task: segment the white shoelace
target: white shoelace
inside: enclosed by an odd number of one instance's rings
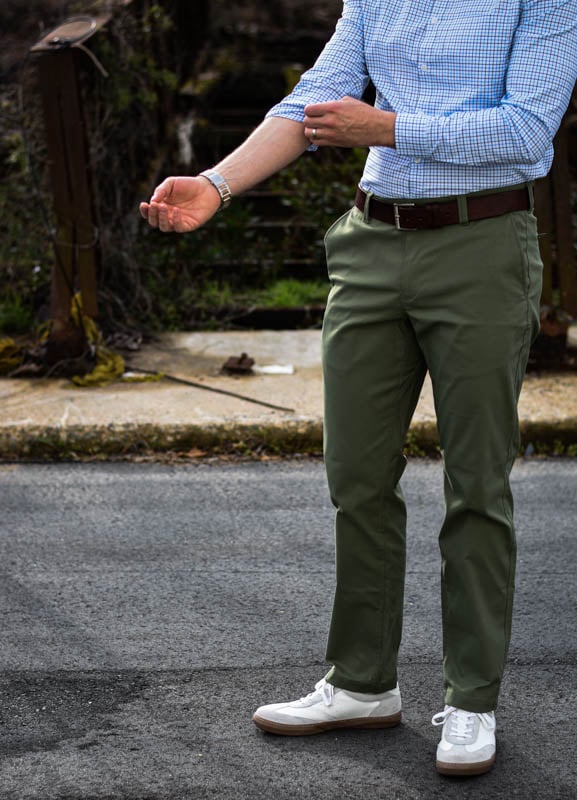
[[[486,730],[490,731],[495,728],[495,723],[494,718],[491,713],[478,713],[468,711],[451,706],[446,706],[444,711],[434,715],[432,719],[432,725],[437,726],[443,725],[449,719],[449,727],[448,734],[456,739],[464,741],[468,741],[472,735],[475,718],[479,718],[480,722]]]
[[[332,705],[334,693],[334,688],[332,684],[329,684],[323,677],[315,686],[315,690],[300,700],[303,702],[312,699],[316,694],[320,694],[324,705],[328,706]]]

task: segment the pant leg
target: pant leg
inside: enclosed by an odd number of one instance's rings
[[[332,501],[337,510],[335,524],[337,581],[326,657],[334,666],[329,679],[334,685],[354,691],[381,692],[393,688],[397,683],[396,664],[401,635],[404,585],[406,509],[398,483],[406,465],[402,451],[407,430],[424,380],[425,366],[412,329],[401,309],[403,239],[395,229],[374,220],[366,221],[355,208],[331,228],[326,239],[329,273],[332,284],[323,327],[323,357],[325,396],[325,462]]]
[[[415,238],[411,258],[422,267],[428,263],[431,274],[414,282],[411,317],[432,378],[441,446],[444,454],[446,516],[441,532],[445,703],[480,712],[495,709],[510,638],[516,550],[509,474],[519,447],[517,404],[531,341],[537,332],[542,270],[533,215],[529,212],[517,212],[502,217],[444,229],[434,247],[426,237]]]

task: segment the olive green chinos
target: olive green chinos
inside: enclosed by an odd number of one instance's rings
[[[377,693],[392,689],[397,683],[397,654],[401,638],[405,560],[406,511],[399,483],[405,464],[402,449],[427,369],[431,375],[444,468],[446,516],[440,533],[445,703],[478,713],[495,709],[510,636],[516,550],[509,474],[519,446],[517,403],[531,342],[537,332],[542,269],[533,212],[526,211],[430,230],[404,231],[370,217],[355,207],[334,223],[325,237],[331,287],[323,329],[323,353],[325,392],[325,460],[331,498],[336,508],[337,583],[326,657],[333,666],[328,680],[336,686],[354,691]]]

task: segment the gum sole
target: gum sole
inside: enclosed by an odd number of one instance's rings
[[[302,736],[311,735],[342,728],[371,729],[394,727],[401,722],[402,712],[386,717],[352,719],[305,725],[292,725],[274,722],[260,717],[256,714],[252,718],[258,728],[268,733],[289,736]]]
[[[446,776],[461,777],[474,776],[483,774],[489,771],[495,762],[495,755],[492,758],[486,761],[474,764],[455,764],[437,761],[436,764],[437,771],[441,774]]]

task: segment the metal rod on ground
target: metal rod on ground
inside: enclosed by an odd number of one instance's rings
[[[276,410],[294,413],[295,409],[281,406],[245,396],[241,394],[203,384],[201,383],[180,378],[162,373],[163,377],[170,381],[185,385],[228,396],[248,402]],[[159,371],[148,370],[140,368],[130,367],[130,372],[135,372],[152,375],[157,375]]]

